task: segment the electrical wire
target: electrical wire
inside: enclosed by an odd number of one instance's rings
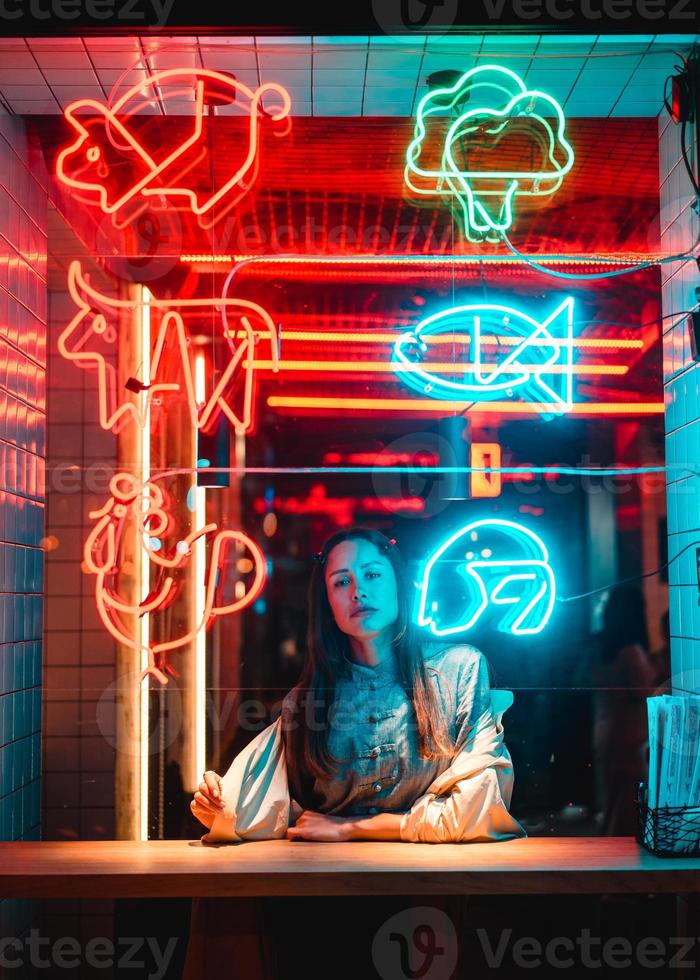
[[[566,273],[545,267],[519,251],[510,241],[506,233],[501,231],[502,239],[513,255],[531,267],[538,271],[554,277],[566,280],[599,280],[612,278],[643,270],[660,265],[695,258],[695,250],[700,242],[700,233],[689,250],[678,254],[666,256],[602,273],[586,274]]]
[[[670,117],[676,122],[673,116],[673,109],[668,99],[668,85],[674,78],[678,80],[683,90],[683,97],[680,141],[682,157],[687,174],[697,198],[696,207],[700,207],[700,185],[694,173],[688,157],[685,135],[687,122],[689,121],[689,105],[693,103],[695,95],[695,77],[688,61],[681,52],[673,51],[682,62],[682,65],[674,65],[676,74],[667,76],[664,83],[663,103]]]
[[[557,596],[556,601],[566,603],[590,597],[610,590],[618,586],[640,581],[657,575],[666,569],[691,548],[696,546],[700,546],[700,540],[696,540],[688,544],[664,564],[652,571],[620,580],[590,591],[566,597]]]
[[[688,176],[698,199],[700,199],[700,186],[694,174],[688,157],[685,136],[687,120],[685,114],[681,124],[681,133],[680,138],[682,157]]]
[[[669,256],[602,274],[582,275],[559,273],[545,267],[519,252],[503,234],[504,240],[513,254],[526,264],[546,274],[566,279],[591,279],[606,278],[689,257],[690,253],[677,256]],[[225,337],[230,348],[234,350],[230,334],[226,302],[233,279],[247,266],[267,262],[274,263],[277,259],[292,258],[296,256],[279,254],[272,256],[252,256],[241,259],[233,264],[229,270],[223,285],[219,302]],[[657,318],[638,324],[613,322],[604,320],[576,321],[591,326],[597,325],[625,327],[638,329],[694,312],[700,304],[696,304],[692,309],[669,313]],[[401,264],[402,260],[409,262],[416,262],[417,256],[408,255],[404,256],[367,256],[380,262],[388,260]],[[424,259],[437,259],[445,261],[443,256],[425,256]],[[482,276],[482,289],[485,285],[483,277],[483,261],[480,265]],[[461,257],[453,256],[453,277],[455,263]],[[698,239],[691,249],[691,253],[700,241],[700,233]],[[319,261],[328,260],[328,256],[318,256]],[[546,261],[550,256],[542,256],[541,260]],[[595,259],[591,258],[591,264],[595,264]]]

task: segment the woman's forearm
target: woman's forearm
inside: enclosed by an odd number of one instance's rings
[[[350,840],[374,840],[401,841],[400,828],[403,813],[381,813],[368,817],[361,817],[353,819],[350,834]]]

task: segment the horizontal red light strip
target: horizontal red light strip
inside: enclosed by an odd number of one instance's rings
[[[268,396],[267,403],[270,408],[278,408],[347,411],[411,411],[439,413],[458,412],[468,409],[471,414],[492,413],[523,415],[549,411],[559,413],[559,407],[553,403],[530,403],[450,401],[418,399],[317,397],[316,396]],[[663,414],[664,402],[622,402],[616,403],[580,402],[575,404],[567,414],[586,415],[638,415]]]
[[[283,340],[292,341],[353,344],[362,343],[393,344],[402,336],[403,332],[388,333],[384,332],[336,332],[283,330]],[[627,349],[640,350],[644,348],[644,341],[635,339],[581,338],[575,338],[572,342],[574,347],[579,349],[604,350]],[[461,343],[467,345],[470,341],[469,335],[459,334],[446,334],[430,337],[430,345]],[[522,338],[514,337],[496,337],[492,335],[482,335],[481,340],[482,345],[505,346],[514,346],[522,342]],[[239,330],[229,332],[229,336],[237,339],[245,337],[245,333]],[[254,331],[256,335],[263,336],[264,331]],[[558,341],[548,341],[548,345],[554,346]]]
[[[465,255],[413,255],[409,253],[398,255],[345,255],[296,256],[272,255],[259,256],[248,254],[181,254],[178,261],[185,264],[260,263],[297,265],[301,264],[376,265],[386,264],[441,265],[519,264],[527,265],[529,260],[548,265],[629,265],[657,261],[665,256],[634,252],[636,253],[578,255],[574,256],[539,256],[535,254],[520,257],[506,254],[473,256]]]
[[[302,371],[335,373],[342,372],[361,372],[395,374],[413,371],[410,366],[397,363],[378,361],[320,361],[280,360],[279,367],[282,371],[298,372]],[[528,371],[534,374],[542,369],[551,374],[564,373],[571,370],[573,374],[588,375],[625,375],[629,369],[626,365],[605,365],[591,364],[575,365],[571,368],[566,365],[527,365],[515,364],[503,368],[503,373],[519,374],[523,371]],[[431,373],[469,373],[476,371],[476,365],[466,362],[421,362],[421,370]],[[260,370],[273,370],[274,364],[269,360],[253,360],[253,368]],[[249,362],[243,361],[243,365],[246,370]]]

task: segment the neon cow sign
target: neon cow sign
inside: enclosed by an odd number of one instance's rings
[[[238,530],[220,530],[214,522],[191,531],[167,553],[162,542],[174,523],[166,508],[166,498],[162,489],[152,480],[141,485],[131,474],[123,472],[115,475],[110,482],[110,497],[103,507],[88,514],[96,523],[86,540],[83,553],[85,568],[89,574],[95,575],[95,595],[98,612],[106,629],[119,642],[135,650],[143,649],[138,640],[123,621],[123,615],[140,616],[167,609],[179,595],[182,584],[178,576],[191,560],[194,542],[205,536],[211,543],[203,616],[190,630],[177,638],[149,645],[149,667],[141,673],[143,680],[149,673],[163,684],[169,683],[166,673],[175,673],[166,660],[168,652],[187,646],[198,634],[212,625],[215,618],[238,612],[254,602],[264,587],[266,576],[266,561],[261,549],[248,535]],[[120,544],[129,521],[136,521],[139,548],[145,551],[155,571],[155,585],[146,599],[135,605],[125,600],[118,591],[121,568],[119,561]],[[244,545],[252,557],[253,580],[243,596],[232,602],[222,602],[223,571],[227,548]]]
[[[513,205],[516,198],[546,196],[557,191],[574,162],[574,152],[565,135],[565,121],[562,108],[555,99],[541,91],[528,89],[518,75],[510,69],[494,65],[483,65],[466,72],[453,86],[431,90],[418,104],[413,137],[406,154],[405,181],[411,191],[420,196],[453,198],[458,204],[465,235],[470,240],[498,240],[513,222]],[[439,157],[434,155],[431,119],[446,115],[450,117]],[[469,107],[462,112],[457,108],[466,102]]]
[[[135,314],[139,309],[139,301],[114,299],[98,292],[83,277],[80,261],[71,262],[68,277],[68,291],[79,310],[58,337],[58,349],[62,356],[81,367],[96,370],[98,386],[98,421],[102,428],[119,433],[129,422],[145,428],[149,414],[149,408],[154,398],[165,401],[169,395],[184,394],[188,405],[191,423],[197,429],[206,427],[220,410],[237,431],[246,433],[253,425],[254,366],[252,354],[261,334],[269,337],[272,355],[272,371],[279,371],[277,330],[269,314],[259,304],[234,298],[218,299],[159,300],[152,296],[149,302],[150,314],[161,314],[161,319],[151,357],[146,403],[146,408],[131,399],[125,385],[128,379],[119,377],[118,371],[94,345],[103,342],[116,342],[116,332],[107,319],[123,313]],[[205,403],[200,405],[197,399],[186,330],[183,318],[186,313],[223,308],[239,316],[242,336]],[[244,372],[242,407],[238,413],[227,399],[227,393],[240,371]],[[166,355],[177,358],[180,364],[179,380],[164,379]],[[253,323],[259,323],[257,331],[253,327]]]
[[[450,536],[428,559],[421,580],[418,625],[429,628],[436,637],[466,632],[476,626],[489,607],[498,613],[498,630],[517,636],[536,634],[542,631],[551,617],[556,593],[554,573],[550,565],[547,548],[540,538],[529,529],[511,521],[494,519],[471,522]]]
[[[428,317],[398,338],[392,351],[395,369],[405,383],[419,392],[433,398],[451,400],[467,397],[476,402],[507,398],[532,403],[545,413],[564,413],[571,410],[573,403],[573,298],[567,297],[542,322],[512,307],[490,304],[473,304],[454,307]],[[457,356],[454,361],[442,362],[435,355],[424,366],[424,357],[430,355],[430,338],[444,339],[445,335],[455,338],[449,349],[467,349],[470,361]],[[438,342],[433,345],[433,351],[440,351],[445,345]]]
[[[76,134],[75,140],[58,154],[56,168],[57,178],[74,191],[84,194],[106,214],[118,214],[131,207],[137,213],[152,200],[165,198],[171,205],[182,198],[195,216],[211,215],[218,204],[226,207],[228,195],[248,191],[257,165],[261,121],[265,118],[276,123],[289,117],[291,102],[288,92],[277,83],[266,83],[253,90],[228,74],[206,69],[169,69],[155,73],[131,87],[111,105],[89,98],[73,101],[63,113]],[[244,144],[237,154],[235,143],[225,155],[229,165],[222,186],[196,188],[193,176],[195,169],[204,166],[208,174],[211,165],[206,123],[208,106],[225,104],[238,105],[249,118]],[[173,102],[172,112],[188,122],[179,142],[174,148],[161,140],[147,146],[148,118],[143,111],[162,103]],[[121,179],[124,174],[129,175],[126,183]]]

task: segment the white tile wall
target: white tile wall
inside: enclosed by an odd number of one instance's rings
[[[695,291],[700,285],[700,276],[694,259],[671,263],[664,268],[662,294],[664,319],[663,357],[666,412],[666,460],[669,467],[689,467],[695,474],[676,469],[669,471],[667,492],[669,545],[669,558],[681,555],[669,565],[671,650],[674,682],[676,688],[700,693],[700,613],[696,548],[700,548],[700,475],[696,475],[700,469],[700,364],[692,360],[685,312],[697,304]],[[660,118],[660,192],[662,248],[672,254],[690,249],[700,233],[700,220],[692,207],[694,193],[681,156],[681,129],[664,113]],[[697,173],[697,147],[693,125],[688,125],[686,142],[691,163]]]
[[[40,769],[42,650],[45,429],[47,176],[41,157],[30,140],[24,122],[0,112],[0,840],[38,840],[40,836]],[[21,936],[33,922],[33,903],[0,900],[0,936]]]

